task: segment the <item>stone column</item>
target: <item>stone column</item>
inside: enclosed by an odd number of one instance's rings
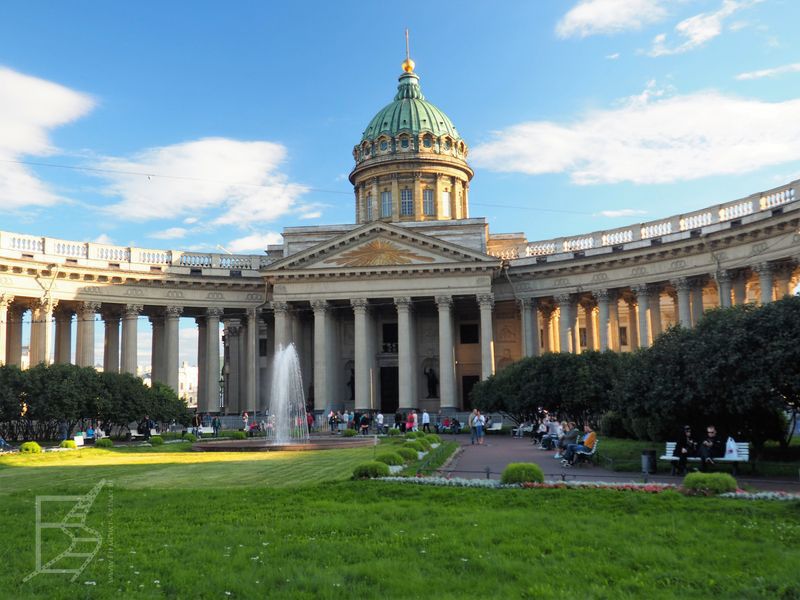
[[[179,328],[180,316],[183,312],[183,308],[179,306],[167,306],[165,310],[164,341],[164,382],[169,386],[177,393],[179,393]]]
[[[581,306],[577,299],[571,303],[572,329],[572,351],[576,354],[581,354],[583,350],[580,335],[580,319],[579,310]]]
[[[587,347],[588,351],[597,350],[594,320],[594,307],[592,303],[586,300],[582,306],[584,310]]]
[[[198,330],[197,353],[198,378],[197,381],[197,407],[199,412],[208,412],[207,383],[207,378],[205,372],[207,365],[207,358],[206,354],[208,345],[207,340],[208,331],[207,328],[207,321],[205,317],[196,317],[195,321]]]
[[[541,307],[542,322],[543,346],[543,352],[552,352],[554,347],[552,336],[552,315],[553,311],[551,307]]]
[[[105,372],[109,372],[118,373],[120,369],[120,314],[107,312],[103,315],[104,323],[104,349],[103,368]]]
[[[368,355],[368,328],[367,324],[368,300],[364,298],[357,298],[350,300],[354,313],[354,332],[355,354],[354,376],[355,392],[355,410],[365,410],[369,408],[371,387],[370,374],[370,361]]]
[[[407,410],[413,408],[415,404],[414,393],[417,383],[413,367],[413,350],[412,346],[413,336],[412,330],[413,326],[413,306],[410,298],[406,297],[393,298],[397,308],[398,324],[398,366],[399,388],[399,410]]]
[[[637,298],[638,304],[638,331],[639,347],[646,348],[651,345],[651,341],[648,321],[649,303],[649,291],[647,285],[640,285],[633,288]]]
[[[5,293],[0,293],[0,365],[3,365],[7,363],[8,326],[9,306],[15,297]]]
[[[524,346],[524,355],[529,357],[540,355],[540,343],[537,302],[537,298],[529,298],[520,300]]]
[[[559,332],[560,352],[564,353],[573,351],[572,350],[574,319],[572,312],[572,303],[569,295],[565,294],[555,298],[559,308]]]
[[[157,314],[149,317],[152,329],[151,356],[151,378],[152,382],[157,382],[166,383],[166,375],[164,367],[165,357],[164,343],[165,335],[165,320],[163,314]]]
[[[487,379],[494,374],[495,369],[492,314],[494,305],[494,298],[493,294],[482,294],[477,296],[480,313],[480,331],[481,353],[481,380]]]
[[[775,278],[774,282],[775,286],[775,297],[777,301],[787,295],[793,295],[793,287],[791,283],[792,277],[794,271],[795,265],[792,263],[788,264],[781,264],[775,271]]]
[[[683,277],[671,281],[676,290],[678,309],[678,323],[685,328],[691,328],[692,324],[692,316],[690,304],[690,291],[691,287],[687,278]]]
[[[288,303],[277,301],[273,303],[274,319],[275,323],[274,348],[276,352],[282,347],[287,347],[291,338],[288,312],[289,308]]]
[[[740,272],[734,276],[732,284],[733,297],[734,305],[738,306],[746,303],[746,288],[747,278],[745,272]]]
[[[657,285],[653,286],[650,286],[650,310],[649,310],[651,334],[651,345],[663,331],[661,315],[661,287]]]
[[[121,365],[121,371],[133,375],[137,375],[138,367],[138,318],[143,309],[143,305],[128,304],[124,306],[122,316],[122,342]]]
[[[61,308],[55,314],[55,363],[60,364],[71,364],[71,344],[72,334],[71,327],[73,311],[67,308]]]
[[[77,365],[87,367],[93,367],[95,362],[94,341],[95,343],[95,314],[100,308],[100,303],[94,302],[83,302],[79,304],[77,312],[77,336],[78,340],[77,357]]]
[[[226,413],[235,413],[240,412],[240,403],[241,391],[240,382],[241,358],[240,354],[241,346],[240,340],[242,327],[240,318],[230,318],[225,320],[225,341],[227,352],[227,367],[225,375],[226,388],[225,391],[225,401]]]
[[[454,344],[452,313],[452,296],[438,296],[435,298],[438,309],[439,349],[440,383],[440,407],[451,409],[460,407],[456,395]]]
[[[220,378],[220,361],[219,328],[220,318],[225,310],[215,307],[211,307],[206,310],[206,348],[205,353],[206,365],[204,373],[206,379],[205,388],[205,396],[207,404],[204,408],[204,412],[219,412]]]
[[[731,307],[732,278],[730,272],[722,270],[716,273],[716,279],[718,290],[719,302],[719,306],[723,308],[727,308]]]
[[[629,296],[624,299],[628,308],[628,336],[629,348],[632,350],[639,348],[639,332],[637,314],[637,305],[635,300]]]
[[[616,291],[609,291],[609,349],[613,351],[620,351],[619,322],[619,313],[618,296]]]
[[[247,318],[246,341],[246,363],[245,408],[251,414],[257,409],[258,390],[257,384],[258,364],[258,328],[257,309],[251,308],[246,311]]]
[[[610,347],[610,317],[609,304],[610,298],[608,290],[604,289],[592,292],[597,300],[598,308],[598,323],[599,345],[600,351],[607,351]]]
[[[692,321],[692,326],[696,326],[702,317],[704,312],[703,303],[703,290],[704,282],[701,280],[696,280],[692,282],[691,291]]]
[[[52,321],[53,311],[58,301],[48,298],[44,298],[34,302],[32,310],[32,320],[29,351],[30,367],[40,363],[49,364],[51,355],[53,348]]]
[[[311,303],[314,319],[314,357],[313,361],[314,381],[314,411],[320,413],[330,406],[329,387],[330,389],[328,353],[329,343],[329,328],[327,316],[329,305],[326,300],[316,300]]]
[[[759,275],[760,295],[760,300],[761,304],[767,304],[773,300],[773,278],[774,270],[773,265],[767,262],[763,262],[751,268]]]
[[[17,304],[10,304],[8,309],[7,318],[7,332],[6,355],[7,364],[14,365],[21,367],[22,349],[22,325],[23,315],[26,309],[25,305]]]

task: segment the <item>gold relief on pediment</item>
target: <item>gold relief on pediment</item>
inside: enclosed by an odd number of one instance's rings
[[[419,262],[429,263],[435,261],[433,257],[418,254],[410,250],[404,249],[386,240],[377,239],[325,261],[326,264],[334,264],[338,266],[350,267],[373,266],[404,265]]]

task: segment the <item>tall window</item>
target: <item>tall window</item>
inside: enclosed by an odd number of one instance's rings
[[[446,218],[451,217],[450,196],[451,195],[449,191],[444,191],[446,192],[442,192],[442,201],[441,199],[442,208],[441,215]]]
[[[373,219],[373,215],[372,198],[371,194],[367,194],[366,199],[366,221],[370,221]]]
[[[382,191],[381,194],[381,217],[391,217],[392,213],[392,196],[390,191]]]
[[[431,189],[424,189],[423,192],[423,211],[426,216],[435,216],[434,191]]]
[[[414,214],[413,203],[413,194],[411,189],[406,188],[406,189],[401,190],[401,215],[405,216],[409,216]]]

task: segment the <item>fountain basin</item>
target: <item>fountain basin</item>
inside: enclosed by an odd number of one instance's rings
[[[200,441],[192,445],[192,450],[208,452],[253,452],[302,451],[331,450],[358,447],[374,446],[378,442],[374,436],[358,436],[350,438],[342,438],[338,436],[316,436],[306,441],[302,441],[283,443],[275,443],[263,438],[252,438],[244,440],[216,440]]]

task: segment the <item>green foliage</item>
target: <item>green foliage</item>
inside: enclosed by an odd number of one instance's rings
[[[405,443],[404,447],[420,452],[426,451],[422,443],[418,440],[412,440]]]
[[[727,492],[732,492],[736,490],[738,486],[734,477],[727,473],[711,473],[693,472],[685,476],[682,484],[685,489],[696,494],[709,495],[714,495]]]
[[[22,443],[19,449],[21,453],[26,454],[37,454],[42,452],[42,448],[37,442],[33,441],[29,441]]]
[[[400,436],[401,432],[398,428],[389,428],[387,434],[388,436],[392,437],[396,436]]]
[[[423,447],[423,451],[430,451],[432,447],[430,442],[423,436],[418,438],[413,441]]]
[[[417,451],[409,447],[404,446],[397,449],[395,452],[403,458],[404,462],[414,461],[418,459],[418,455]]]
[[[435,434],[426,434],[425,439],[429,442],[433,444],[435,443],[437,444],[441,443],[441,439],[439,435]]]
[[[405,438],[413,440],[413,439],[417,439],[426,435],[422,432],[418,431],[410,431],[405,434]]]
[[[502,483],[509,484],[533,482],[540,483],[544,481],[544,475],[540,465],[533,463],[510,463],[504,470],[501,477]]]
[[[243,431],[234,431],[232,432],[231,432],[229,437],[230,437],[234,440],[243,440],[247,437],[245,432]]]
[[[353,437],[357,436],[357,431],[354,429],[346,429],[341,433],[342,437]]]
[[[63,440],[59,445],[60,448],[68,448],[73,449],[77,448],[77,443],[73,440]]]
[[[353,472],[353,479],[368,479],[388,476],[390,473],[389,467],[386,463],[377,461],[369,461],[356,466]]]
[[[113,441],[107,437],[96,440],[95,447],[100,448],[112,448],[114,445]]]
[[[397,452],[389,451],[384,451],[379,453],[375,455],[375,460],[392,466],[400,465],[404,464],[404,460],[402,456]]]
[[[181,438],[191,443],[193,443],[197,441],[197,436],[191,433],[187,432]]]
[[[618,412],[613,410],[609,410],[602,415],[599,421],[598,430],[599,434],[605,438],[612,437],[626,437],[628,434],[624,424],[624,420]]]
[[[164,441],[162,437],[158,435],[152,435],[149,439],[150,444],[153,446],[158,446],[163,445]]]

